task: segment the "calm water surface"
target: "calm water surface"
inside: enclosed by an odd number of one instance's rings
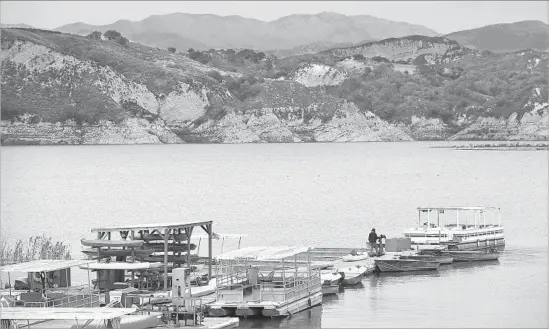
[[[281,321],[250,319],[242,322],[240,326],[249,328],[390,327],[547,327],[548,187],[548,153],[543,151],[462,151],[429,148],[442,143],[413,143],[204,145],[7,147],[1,148],[1,203],[2,233],[8,241],[44,233],[72,244],[74,257],[81,257],[79,238],[92,236],[89,229],[100,225],[197,220],[214,220],[214,230],[225,233],[247,233],[242,245],[309,245],[323,247],[364,246],[367,234],[372,227],[389,236],[399,236],[418,219],[415,207],[443,205],[488,205],[501,207],[508,248],[498,261],[480,265],[456,264],[442,268],[437,272],[412,275],[381,275],[365,278],[360,286],[347,289],[336,297],[325,299],[323,305]]]

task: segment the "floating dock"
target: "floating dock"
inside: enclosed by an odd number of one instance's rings
[[[235,316],[242,317],[253,316],[282,317],[294,314],[322,303],[320,269],[312,267],[311,260],[308,247],[247,247],[238,250],[220,255],[216,258],[220,263],[218,268],[225,268],[217,278],[217,284],[216,301],[207,306],[208,316],[218,317]],[[299,258],[307,257],[307,263],[299,262]]]

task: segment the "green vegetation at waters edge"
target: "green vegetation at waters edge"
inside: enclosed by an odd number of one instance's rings
[[[70,246],[63,242],[53,241],[51,237],[37,236],[32,237],[27,240],[18,239],[13,245],[8,245],[4,237],[1,238],[0,243],[0,265],[4,265],[43,259],[71,259],[70,250]]]
[[[549,143],[523,143],[518,142],[514,143],[484,143],[480,144],[480,143],[473,144],[473,143],[466,145],[457,145],[437,146],[433,146],[430,148],[439,148],[462,149],[507,149],[511,150],[516,149],[541,150],[549,150]]]

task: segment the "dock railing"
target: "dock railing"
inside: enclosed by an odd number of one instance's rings
[[[70,308],[93,307],[98,307],[100,303],[100,298],[99,294],[93,293],[83,293],[81,294],[77,294],[69,295],[54,299],[50,299],[43,301],[35,301],[31,302],[19,301],[23,303],[23,307],[63,307]]]
[[[285,267],[268,262],[266,263],[250,261],[235,261],[227,263],[225,267],[230,269],[222,272],[229,274],[217,275],[217,301],[238,302],[252,302],[273,301],[282,302],[296,298],[300,298],[321,290],[320,269],[309,269],[306,267],[296,267],[292,264],[288,262]],[[256,283],[250,282],[247,270],[252,267],[259,269],[260,274]]]

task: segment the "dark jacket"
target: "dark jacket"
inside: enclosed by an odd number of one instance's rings
[[[374,242],[375,244],[378,238],[377,234],[374,232],[370,232],[368,239],[370,243],[374,244]]]

